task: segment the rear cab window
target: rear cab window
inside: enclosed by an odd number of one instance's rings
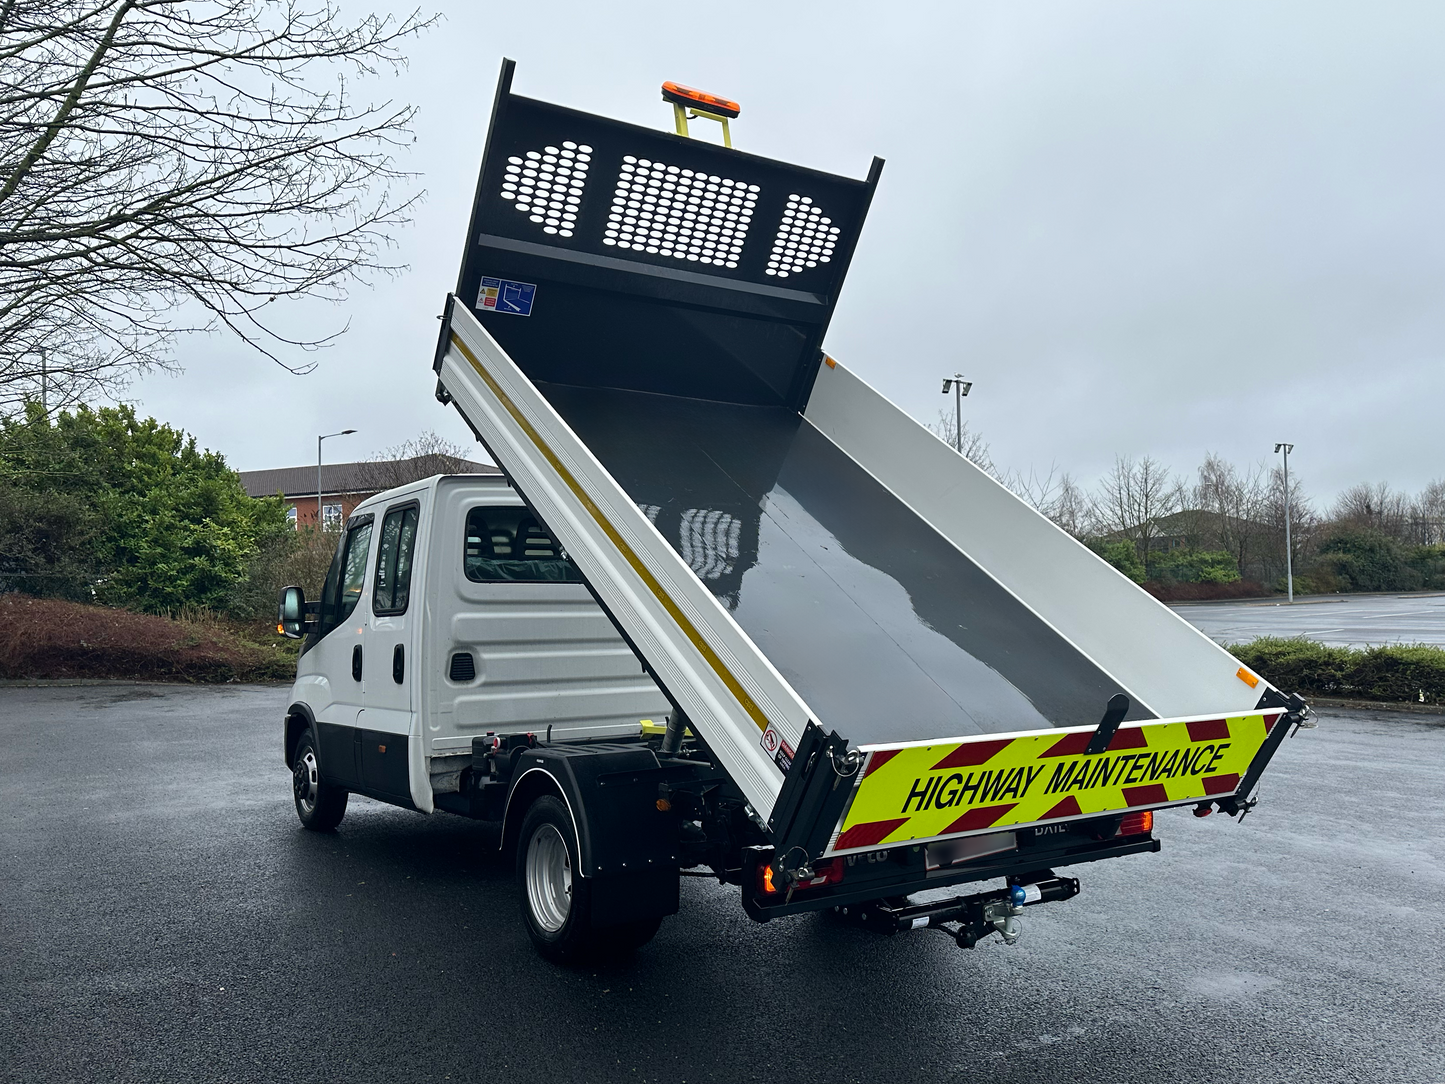
[[[408,608],[413,556],[419,516],[419,505],[413,503],[388,510],[382,522],[373,588],[372,611],[377,616],[391,616],[404,614]]]
[[[580,573],[548,529],[526,507],[474,507],[468,513],[465,527],[464,572],[468,580],[481,583],[522,582],[583,582]]]

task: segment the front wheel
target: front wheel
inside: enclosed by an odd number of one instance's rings
[[[313,730],[308,729],[298,742],[293,759],[293,796],[298,817],[305,828],[315,831],[331,831],[340,823],[346,811],[348,793],[345,789],[326,783],[321,776]]]

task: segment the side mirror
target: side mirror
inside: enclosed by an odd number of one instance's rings
[[[303,637],[306,608],[304,593],[300,586],[289,586],[281,589],[278,612],[278,632],[288,638],[297,639]]]

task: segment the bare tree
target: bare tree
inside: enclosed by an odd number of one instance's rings
[[[1413,502],[1412,513],[1412,540],[1419,545],[1445,545],[1445,479],[1432,481]]]
[[[1264,582],[1270,583],[1285,575],[1287,566],[1285,560],[1285,491],[1283,469],[1277,466],[1271,469],[1264,509],[1264,519],[1269,524],[1270,540],[1260,555]],[[1296,573],[1302,566],[1301,558],[1317,542],[1321,524],[1304,490],[1302,480],[1297,473],[1291,472],[1289,482],[1290,549]]]
[[[993,476],[998,477],[998,471],[991,458],[989,443],[965,421],[962,427],[962,454],[977,466]],[[952,409],[944,408],[939,411],[937,420],[926,427],[951,447],[955,446],[957,419]]]
[[[1067,472],[1060,472],[1056,464],[1051,466],[1047,475],[1040,476],[1032,467],[1027,475],[1012,470],[1001,479],[1005,486],[1074,537],[1083,538],[1090,530],[1090,508],[1087,496]]]
[[[1248,575],[1258,561],[1268,528],[1264,518],[1267,501],[1266,472],[1262,464],[1242,471],[1213,453],[1208,453],[1198,472],[1198,479],[1192,493],[1192,504],[1201,520],[1201,532],[1205,546],[1231,553],[1242,574]]]
[[[357,480],[359,488],[366,491],[379,491],[389,489],[440,474],[472,473],[473,463],[466,458],[466,449],[429,430],[412,439],[387,449],[360,467]]]
[[[1412,515],[1411,501],[1405,493],[1391,489],[1387,482],[1374,484],[1362,483],[1345,490],[1336,500],[1331,516],[1337,522],[1376,530],[1393,538],[1404,540]]]
[[[1147,562],[1152,543],[1158,532],[1158,520],[1179,510],[1182,504],[1182,488],[1174,481],[1167,466],[1150,457],[1146,456],[1137,460],[1130,457],[1117,457],[1113,471],[1102,480],[1092,508],[1096,531],[1105,535],[1111,534],[1134,542],[1141,559]]]
[[[418,197],[392,189],[407,178],[394,164],[393,152],[410,141],[411,106],[353,101],[350,80],[403,64],[399,46],[433,20],[368,16],[350,24],[325,0],[0,0],[0,407],[37,394],[43,378],[57,397],[71,401],[120,387],[138,370],[171,364],[167,345],[178,332],[225,327],[274,360],[288,348],[315,349],[345,328],[294,338],[279,330],[275,301],[300,296],[338,300],[366,270],[387,270],[379,255]]]

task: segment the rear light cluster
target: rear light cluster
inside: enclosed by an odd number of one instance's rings
[[[1130,836],[1146,834],[1152,831],[1154,816],[1153,811],[1141,811],[1127,814],[1123,817],[1116,832],[1116,836]]]
[[[829,859],[815,863],[813,869],[814,877],[801,881],[794,888],[795,892],[841,882],[844,876],[845,862],[841,859]],[[778,895],[786,892],[789,887],[785,878],[776,872],[770,863],[759,868],[757,872],[758,890],[765,895]]]

